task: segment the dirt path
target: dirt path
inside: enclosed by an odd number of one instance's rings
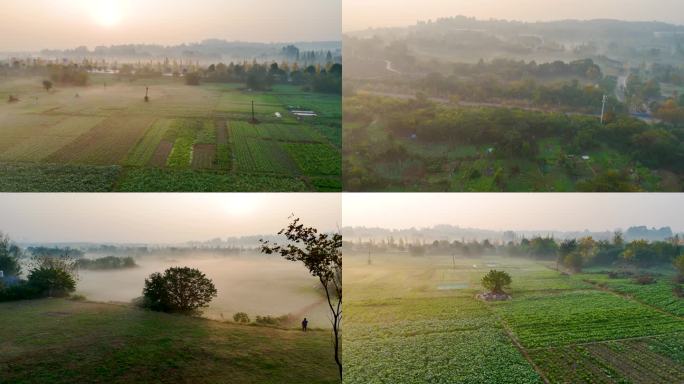
[[[391,61],[387,60],[385,60],[386,66],[386,70],[393,73],[397,74],[401,74],[401,72],[393,68],[392,63]]]

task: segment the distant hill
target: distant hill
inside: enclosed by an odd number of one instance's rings
[[[505,58],[542,62],[561,61],[590,58],[605,61],[620,67],[625,63],[635,66],[642,62],[655,62],[679,65],[684,59],[684,26],[658,22],[635,22],[603,19],[591,20],[565,20],[542,22],[526,22],[502,20],[483,20],[462,16],[455,16],[420,22],[414,25],[403,27],[380,28],[344,33],[344,49],[348,52],[346,60],[355,54],[364,59],[382,58],[404,64],[406,69],[412,69],[407,64],[416,58],[474,62],[480,59],[489,60]]]

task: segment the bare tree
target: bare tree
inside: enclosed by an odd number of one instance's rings
[[[287,228],[281,229],[277,234],[285,236],[289,243],[281,245],[262,240],[262,252],[269,254],[278,254],[290,261],[301,262],[305,265],[312,275],[318,278],[325,292],[330,311],[331,310],[334,341],[334,355],[339,371],[340,378],[342,378],[342,362],[340,350],[341,343],[342,299],[342,235],[338,233],[329,234],[319,233],[317,229],[300,224],[300,218],[294,218]]]

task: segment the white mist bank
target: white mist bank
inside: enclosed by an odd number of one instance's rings
[[[246,311],[254,321],[256,315],[269,315],[276,316],[292,314],[297,322],[306,317],[310,320],[310,327],[330,327],[325,299],[318,289],[319,281],[310,275],[305,267],[300,263],[290,262],[279,257],[262,255],[218,256],[197,255],[193,256],[144,257],[136,258],[137,268],[105,271],[80,270],[76,293],[85,295],[88,300],[106,302],[128,302],[142,295],[145,278],[155,272],[162,272],[167,268],[179,266],[197,268],[213,281],[218,291],[218,295],[204,311],[203,316],[214,319],[232,320],[233,313]]]

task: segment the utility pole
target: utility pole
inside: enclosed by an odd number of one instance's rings
[[[371,265],[372,264],[371,257],[371,245],[369,242],[368,251],[368,265]]]
[[[602,105],[601,120],[601,124],[605,123],[604,122],[604,120],[605,108],[608,97],[607,95],[603,95],[603,101],[602,99],[603,104]]]
[[[256,122],[255,115],[254,106],[254,102],[253,99],[251,103],[252,111],[252,122],[254,123]]]

